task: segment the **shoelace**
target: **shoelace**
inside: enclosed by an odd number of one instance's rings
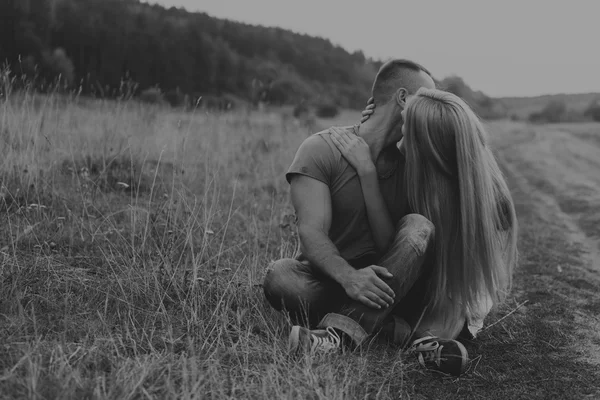
[[[420,343],[413,347],[413,351],[418,352],[418,362],[424,367],[426,362],[433,362],[439,367],[441,363],[441,356],[442,350],[444,346],[439,344],[436,340],[431,342],[422,344]],[[424,341],[430,338],[423,338]]]
[[[328,351],[339,348],[341,340],[339,336],[335,330],[330,327],[325,328],[329,336],[325,337],[320,337],[314,334],[311,335],[312,341],[311,352],[313,352],[318,348],[325,351]]]

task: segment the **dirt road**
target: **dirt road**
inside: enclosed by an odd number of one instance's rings
[[[558,263],[551,272],[542,265],[535,266],[537,274],[545,276],[548,290],[563,297],[576,327],[574,346],[581,359],[600,367],[600,124],[585,124],[534,126],[504,122],[490,125],[492,142],[517,198],[528,197],[529,207],[522,208],[535,215],[520,220],[522,228],[527,231],[533,229],[532,236],[544,237],[546,230],[558,232],[555,250],[564,252],[571,257],[571,262]],[[526,254],[525,269],[533,249],[521,248],[520,252]],[[522,291],[532,291],[526,279],[520,286]],[[539,221],[533,226],[523,226],[530,221]]]

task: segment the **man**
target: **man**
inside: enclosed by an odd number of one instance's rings
[[[377,111],[359,126],[348,128],[365,140],[376,163],[380,189],[397,230],[394,242],[384,248],[378,248],[370,228],[360,182],[356,172],[339,152],[326,131],[311,136],[302,143],[286,175],[291,187],[292,202],[296,213],[301,252],[297,258],[276,261],[267,274],[264,284],[265,295],[274,308],[288,311],[295,324],[289,336],[290,349],[328,350],[340,347],[340,336],[349,338],[355,346],[359,346],[389,323],[394,327],[390,332],[396,343],[406,343],[414,333],[422,338],[412,346],[421,352],[420,360],[432,359],[434,368],[457,375],[463,371],[467,360],[466,349],[453,339],[460,332],[435,332],[435,322],[425,322],[425,330],[416,331],[423,323],[424,306],[422,293],[425,289],[428,251],[434,232],[433,224],[422,216],[408,213],[408,205],[404,182],[404,157],[396,145],[402,138],[403,111],[409,98],[421,87],[435,88],[434,80],[425,68],[409,60],[393,60],[383,65],[375,78],[372,94]],[[433,333],[446,339],[427,339]],[[322,328],[310,330],[299,325]]]

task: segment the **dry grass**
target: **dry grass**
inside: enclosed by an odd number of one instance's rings
[[[549,393],[580,395],[592,393],[593,381],[578,371],[586,366],[576,359],[563,358],[560,350],[574,334],[568,325],[554,325],[539,316],[533,317],[520,310],[486,331],[479,342],[468,344],[474,359],[468,374],[462,379],[442,378],[419,369],[396,350],[375,344],[370,349],[313,359],[291,359],[285,351],[289,323],[265,304],[260,286],[265,268],[271,260],[292,255],[297,247],[284,172],[309,128],[281,113],[207,114],[203,112],[183,113],[130,103],[87,101],[71,98],[17,94],[0,104],[0,398],[74,399],[177,398],[304,398],[327,399],[368,398],[522,397],[540,398]],[[531,260],[557,245],[526,228],[522,237],[536,250],[526,253]],[[528,268],[519,275],[520,288],[515,301],[543,299],[546,294],[524,295],[531,287],[527,281]],[[555,371],[568,374],[569,384],[554,382],[555,391],[543,391]],[[489,323],[500,319],[515,307],[511,302],[491,317]],[[555,348],[558,362],[542,356]],[[553,368],[542,375],[540,361]],[[552,302],[567,302],[552,294]],[[519,212],[529,213],[526,201]],[[503,383],[511,388],[498,391]]]
[[[0,116],[2,145],[0,179],[2,183],[1,218],[2,236],[0,314],[1,322],[0,397],[23,398],[311,398],[347,398],[385,390],[402,366],[374,378],[369,370],[369,360],[382,357],[368,356],[313,364],[308,360],[290,360],[285,353],[286,319],[265,307],[261,285],[264,269],[271,260],[292,255],[298,246],[290,220],[291,210],[282,173],[308,131],[302,125],[279,114],[184,114],[131,103],[83,102],[72,99],[18,95],[3,103]],[[384,358],[389,364],[398,363],[399,357],[394,351]]]

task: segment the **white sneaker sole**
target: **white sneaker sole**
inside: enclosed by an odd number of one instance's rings
[[[456,342],[460,350],[462,359],[460,372],[461,374],[465,372],[467,366],[468,360],[468,353],[466,349],[463,344],[457,341]]]
[[[297,350],[299,345],[300,327],[300,326],[295,325],[297,326],[293,326],[289,335],[288,342],[288,349],[290,352],[294,352]]]

